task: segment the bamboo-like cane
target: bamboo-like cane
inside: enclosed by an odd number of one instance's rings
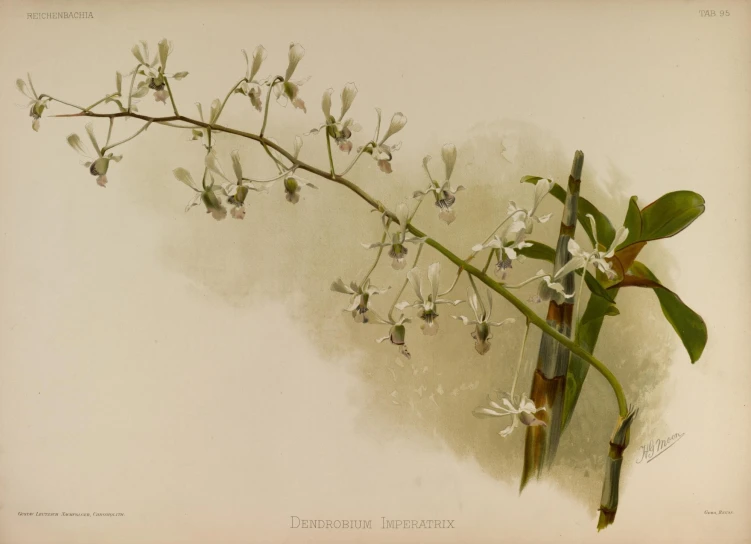
[[[562,427],[562,419],[566,380],[570,351],[547,334],[542,334],[537,363],[533,378],[530,396],[536,407],[545,407],[545,411],[537,412],[536,417],[545,422],[545,426],[531,426],[527,428],[523,469],[520,487],[520,492],[533,475],[539,478],[545,464],[552,462],[559,443]],[[568,242],[574,236],[577,223],[577,212],[579,193],[584,156],[581,151],[576,151],[568,183],[566,200],[557,243],[554,273],[561,269],[571,258],[568,248]],[[549,325],[565,336],[570,338],[574,303],[574,298],[559,301],[550,300],[546,321]],[[575,273],[571,272],[559,280],[567,293],[573,293],[575,288]]]
[[[605,470],[598,525],[598,532],[614,522],[617,511],[620,473],[623,459],[623,452],[628,445],[629,439],[629,429],[639,410],[631,407],[625,417],[620,417],[610,440],[608,457],[606,459]]]

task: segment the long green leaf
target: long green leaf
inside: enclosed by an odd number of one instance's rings
[[[677,191],[666,194],[640,210],[637,203],[637,197],[632,196],[629,202],[629,206],[624,224],[629,230],[628,238],[617,248],[622,249],[635,243],[644,242],[671,237],[685,229],[705,211],[705,201],[701,195],[691,191]]]
[[[590,353],[593,353],[603,324],[606,316],[611,315],[615,307],[607,300],[598,296],[591,296],[577,329],[576,340],[580,345]],[[564,429],[570,420],[577,402],[589,369],[589,364],[573,354],[568,367],[564,402],[563,417]],[[614,300],[618,292],[618,288],[608,290]]]
[[[518,253],[532,259],[543,260],[551,263],[555,263],[555,249],[545,244],[533,241],[529,241],[527,242],[533,244],[529,247],[522,248],[517,250]]]
[[[664,315],[678,335],[687,351],[692,363],[696,362],[701,356],[706,345],[708,334],[706,324],[702,317],[685,304],[678,295],[663,285],[659,280],[643,263],[635,261],[628,272],[633,279],[631,285],[652,288],[657,296]],[[638,280],[645,280],[642,285]]]
[[[629,201],[628,207],[624,223],[624,227],[628,228],[628,235],[626,239],[619,247],[622,248],[632,244],[641,240],[641,234],[642,224],[641,211],[638,206],[636,196],[632,196]]]
[[[705,211],[705,199],[700,195],[691,191],[676,191],[664,195],[654,202],[645,207],[641,211],[642,226],[640,240],[647,241],[670,237],[682,231]]]
[[[599,296],[603,298],[612,304],[616,302],[612,296],[599,282],[589,271],[586,271],[585,280],[587,286],[592,294]],[[616,314],[606,314],[609,315],[618,315]]]

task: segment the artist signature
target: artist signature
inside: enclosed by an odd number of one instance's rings
[[[647,444],[641,446],[641,456],[635,463],[640,463],[644,461],[648,463],[656,458],[670,448],[682,438],[686,433],[676,433],[666,438],[650,440]]]

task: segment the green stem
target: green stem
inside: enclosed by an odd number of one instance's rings
[[[370,276],[375,269],[379,261],[383,251],[383,245],[380,245],[375,260],[373,264],[364,277],[360,285],[361,289]],[[388,234],[388,226],[390,222],[386,226],[386,230],[385,230],[381,240],[381,244],[384,243]]]
[[[258,136],[262,139],[265,132],[268,116],[270,100],[270,96],[274,85],[279,81],[283,81],[285,79],[281,76],[276,76],[269,86],[264,112],[264,115],[261,129]]]
[[[549,275],[547,274],[542,274],[540,275],[536,275],[515,285],[504,284],[504,286],[508,289],[518,289],[530,283],[543,277]]]
[[[259,135],[261,144],[268,155],[274,162],[278,171],[281,173],[286,168],[271,152],[269,148],[263,140],[263,136],[267,125],[271,93],[273,88],[277,81],[282,81],[285,79],[280,76],[276,76],[270,85],[267,94],[262,125]]]
[[[109,126],[106,140],[104,148],[105,150],[108,144],[109,144],[113,127],[114,123],[114,118],[110,118],[109,121]]]
[[[417,205],[413,211],[409,216],[408,218],[408,222],[412,220],[416,214],[420,206],[424,199],[419,199]]]
[[[483,273],[486,273],[492,260],[493,256],[496,252],[495,248],[492,248],[489,254],[488,259],[483,269],[482,270]]]
[[[459,278],[461,275],[463,269],[462,268],[458,268],[456,277],[450,288],[444,292],[439,294],[440,297],[446,296],[448,294],[453,290],[457,283]]]
[[[106,145],[103,147],[101,152],[103,156],[107,151],[108,151],[114,148],[131,140],[137,136],[142,132],[148,128],[153,121],[149,121],[132,135],[129,137],[121,141],[114,144],[108,146]]]
[[[105,97],[101,99],[84,109],[84,111],[88,111],[87,112],[96,106],[105,101],[115,96],[117,96],[117,93],[113,93],[113,94],[105,96]]]
[[[487,244],[493,237],[498,230],[508,221],[521,210],[519,210],[509,215],[491,232],[491,233],[485,240],[482,244],[483,245]],[[468,263],[469,262],[474,259],[478,252],[473,251],[471,255],[465,259]]]
[[[132,94],[136,75],[137,75],[138,71],[143,64],[139,63],[133,72],[130,86],[129,91],[127,112],[131,114],[132,100]]]
[[[173,111],[176,116],[179,115],[178,111],[169,82],[169,80],[165,75],[164,77],[165,83],[167,88]]]
[[[335,171],[330,140],[330,136],[328,132],[328,127],[326,130],[326,138],[328,155],[330,167],[331,175],[335,177],[336,176]]]
[[[243,78],[235,84],[225,97],[225,98],[219,108],[213,123],[215,123],[218,121],[221,114],[227,102],[230,97],[234,92],[242,83],[247,81],[246,78]]]
[[[40,100],[46,97],[53,101],[72,107],[82,111],[86,111],[86,108],[81,107],[64,101],[53,97],[47,94],[42,94],[38,96],[39,100]]]
[[[607,366],[572,340],[554,329],[540,316],[512,293],[502,284],[493,279],[479,269],[459,257],[437,241],[433,239],[409,222],[406,229],[412,234],[420,238],[426,238],[425,243],[435,249],[453,263],[485,284],[508,301],[534,325],[588,363],[604,376],[615,394],[621,416],[625,417],[627,410],[626,398],[620,383]],[[398,225],[399,221],[393,212],[384,208],[383,204],[354,183],[340,176],[333,176],[328,172],[299,160],[286,150],[262,136],[227,127],[216,125],[216,129],[226,133],[243,137],[263,144],[276,151],[294,166],[345,187],[354,193],[372,207],[382,212]],[[171,121],[181,121],[193,124],[198,127],[209,128],[207,123],[180,115],[157,118],[135,113],[122,112],[109,114],[88,112],[57,116],[58,117],[93,117],[98,118],[121,117],[130,117],[152,122]]]
[[[406,278],[401,288],[397,294],[392,304],[388,314],[388,320],[393,322],[393,311],[409,281]],[[412,268],[415,268],[420,257],[424,244],[420,244],[415,258],[413,264]]]
[[[518,361],[515,372],[510,395],[513,401],[515,389],[520,371],[523,361],[527,339],[529,334],[530,324],[529,320],[527,320],[521,348]]]
[[[356,156],[349,166],[339,175],[342,176],[346,175],[354,166],[364,152],[367,147],[371,145],[375,145],[375,142],[370,141],[366,145],[361,147]]]

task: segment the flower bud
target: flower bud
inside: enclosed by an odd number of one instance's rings
[[[299,195],[300,187],[298,181],[293,177],[284,179],[285,198],[290,202],[294,204],[298,202],[300,197]]]
[[[299,189],[299,185],[296,179],[289,177],[291,178],[286,178],[284,181],[284,185],[285,191],[289,193],[293,193],[295,192]]]

